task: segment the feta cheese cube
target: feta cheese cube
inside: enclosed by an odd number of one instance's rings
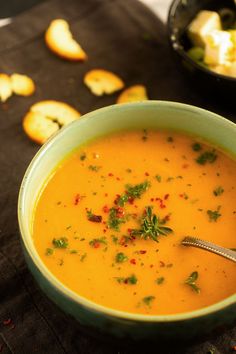
[[[200,11],[188,27],[188,35],[193,45],[196,46],[205,47],[205,41],[204,39],[207,34],[213,30],[222,30],[220,17],[218,13],[213,11],[209,11],[203,10],[204,11]]]
[[[233,50],[233,42],[232,42],[230,33],[226,31],[213,30],[205,36],[205,45],[206,43],[205,49],[204,62],[207,64],[212,65],[227,64],[228,61],[232,60]]]

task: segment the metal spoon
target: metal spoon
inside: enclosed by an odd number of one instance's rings
[[[217,254],[230,260],[234,262],[236,262],[236,251],[226,248],[216,245],[210,242],[193,237],[189,236],[186,236],[181,242],[182,245],[187,246],[191,246],[203,249],[213,253]]]

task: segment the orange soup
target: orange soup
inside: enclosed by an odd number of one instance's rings
[[[213,304],[235,293],[236,287],[236,267],[234,263],[219,256],[197,249],[181,246],[181,240],[188,235],[198,237],[228,248],[235,248],[236,212],[236,191],[235,187],[236,171],[236,162],[225,153],[199,140],[175,132],[143,130],[122,132],[100,138],[80,148],[59,165],[45,185],[36,205],[33,223],[33,236],[36,249],[46,266],[64,285],[80,295],[99,304],[112,308],[129,312],[145,314],[172,314],[194,310]]]

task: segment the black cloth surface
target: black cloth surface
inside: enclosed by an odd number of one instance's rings
[[[186,81],[173,62],[168,45],[166,27],[147,8],[136,0],[53,0],[46,1],[16,17],[13,23],[0,29],[0,72],[11,73],[15,72],[27,74],[34,79],[37,87],[36,93],[28,98],[13,96],[5,103],[0,105],[0,353],[55,353],[104,354],[159,353],[196,353],[232,353],[232,348],[236,343],[236,328],[207,340],[178,347],[170,345],[162,348],[157,345],[139,349],[131,347],[124,348],[118,344],[112,345],[93,338],[83,332],[81,328],[70,320],[41,292],[26,266],[21,248],[17,220],[17,199],[20,183],[27,166],[39,147],[27,138],[22,129],[22,118],[32,104],[40,100],[53,99],[64,101],[74,106],[83,114],[96,108],[115,103],[117,94],[100,98],[93,96],[83,84],[83,76],[90,68],[102,68],[113,71],[122,77],[128,86],[137,83],[146,84],[150,99],[171,100],[194,104],[214,111],[234,120],[236,113],[233,107],[217,105],[207,97],[200,97]],[[44,32],[50,21],[55,18],[63,18],[69,21],[74,34],[88,54],[89,60],[84,63],[74,63],[62,60],[48,50],[44,42]]]

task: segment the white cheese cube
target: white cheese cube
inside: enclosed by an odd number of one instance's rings
[[[234,47],[233,49],[232,58],[233,61],[236,61],[236,30],[229,30],[228,32],[230,33],[232,42]]]
[[[205,44],[205,43],[204,39],[207,34],[213,30],[222,30],[220,17],[218,13],[213,11],[209,11],[203,10],[204,11],[200,11],[188,27],[188,35],[191,41],[194,46],[199,46],[204,48]]]
[[[232,42],[230,33],[226,31],[212,30],[205,38],[205,45],[206,43],[205,49],[204,62],[207,64],[212,65],[227,64],[228,61],[232,60],[233,50],[233,44]]]

